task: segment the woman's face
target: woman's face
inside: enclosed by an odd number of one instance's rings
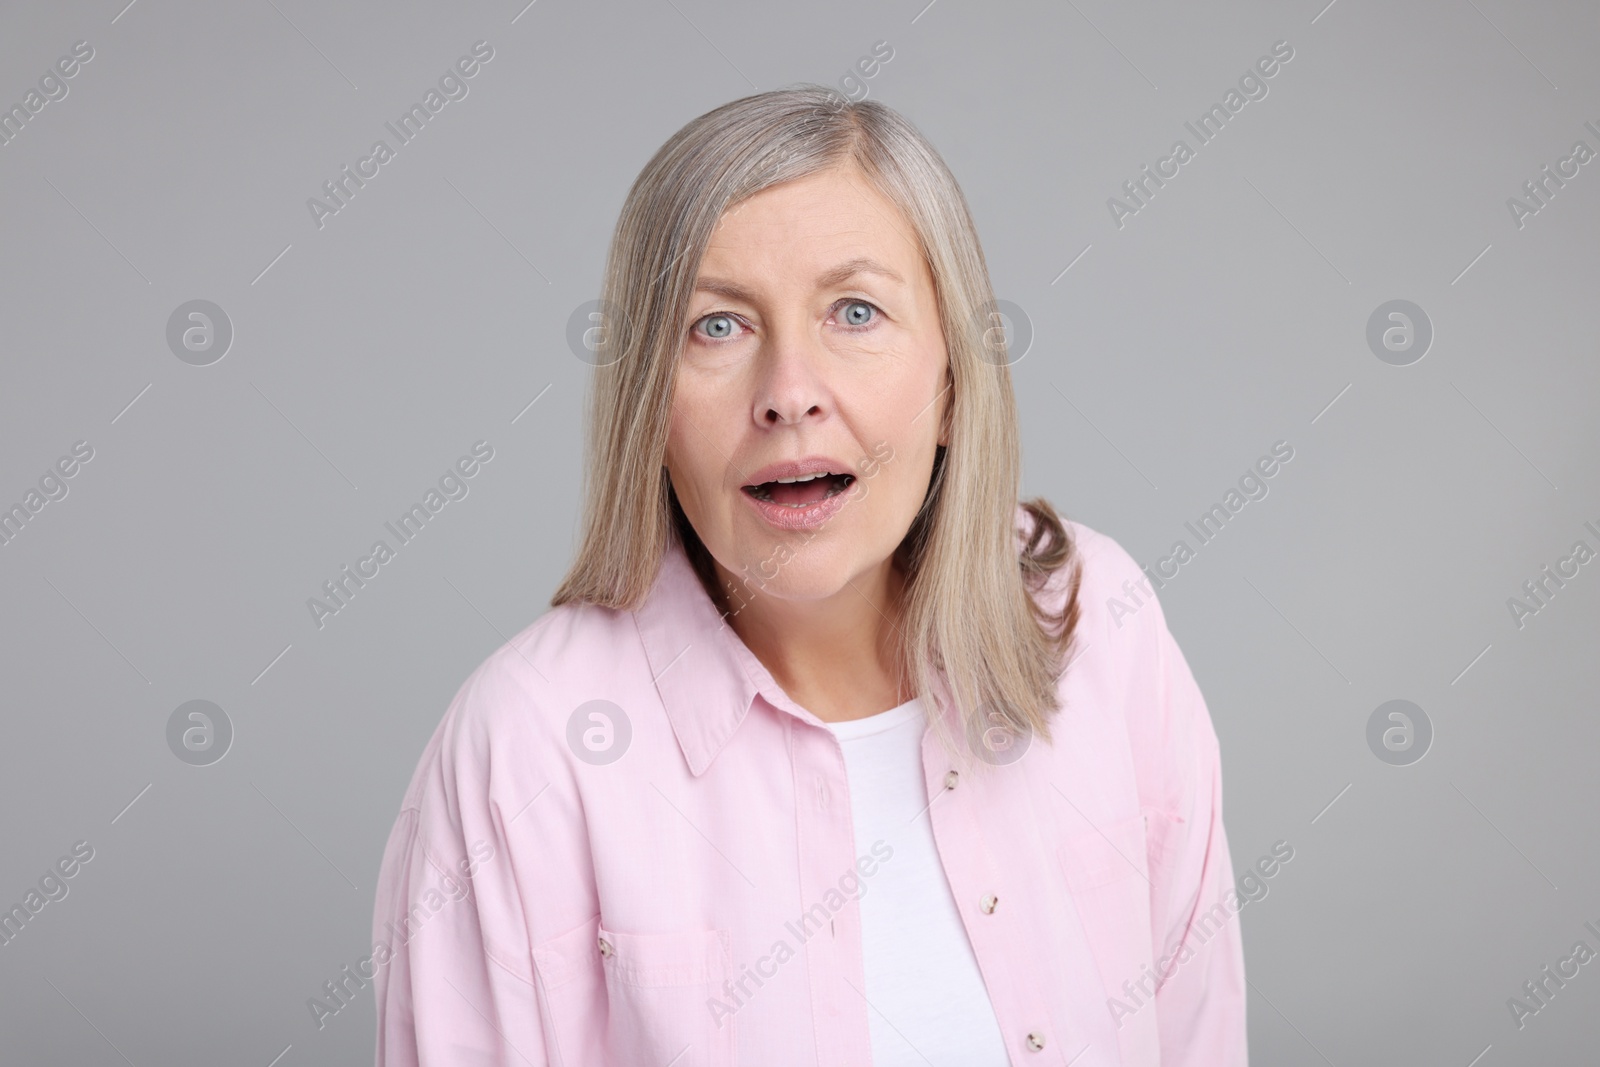
[[[722,217],[703,258],[684,331],[666,462],[679,503],[721,570],[731,611],[759,594],[797,601],[829,598],[888,561],[924,501],[948,399],[946,350],[933,282],[910,223],[853,165],[782,183],[745,200]]]

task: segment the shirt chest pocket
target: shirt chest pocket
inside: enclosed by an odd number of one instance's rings
[[[724,999],[723,984],[732,977],[729,933],[722,930],[691,930],[660,933],[629,933],[601,928],[597,934],[610,1010],[607,1029],[608,1051],[615,1064],[671,1064],[675,1067],[733,1067],[736,1051],[734,1018],[714,1014],[713,1003]]]
[[[728,931],[694,930],[659,933],[632,933],[610,930],[597,918],[533,950],[547,1008],[545,1019],[554,1063],[562,1067],[630,1067],[637,1064],[670,1064],[674,1067],[734,1067],[736,1050],[734,1018],[713,1016],[712,1003],[726,999],[722,987],[732,974]]]
[[[1145,821],[1138,815],[1105,824],[1066,841],[1059,849],[1060,863],[1108,998],[1129,998],[1123,983],[1145,984],[1145,997],[1153,990],[1151,904]],[[1139,1012],[1144,1022],[1151,1023],[1154,1013]]]

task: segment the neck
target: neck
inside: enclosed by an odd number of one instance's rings
[[[727,619],[730,626],[791,699],[827,723],[871,716],[906,702],[913,695],[901,675],[899,654],[903,639],[900,629],[905,576],[888,560],[848,581],[838,592],[826,598],[801,600],[758,594]],[[719,577],[732,579],[717,563]]]

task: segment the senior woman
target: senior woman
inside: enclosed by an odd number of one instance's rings
[[[1118,543],[1019,495],[1019,442],[1008,364],[978,237],[956,181],[924,136],[891,108],[807,85],[745,97],[700,116],[671,137],[638,176],[620,213],[602,290],[583,541],[549,612],[487,659],[464,684],[424,752],[385,851],[374,922],[379,1065],[961,1065],[1241,1065],[1246,1063],[1243,958],[1221,809],[1219,750],[1207,708],[1143,573]],[[1134,612],[1101,610],[1114,597]]]

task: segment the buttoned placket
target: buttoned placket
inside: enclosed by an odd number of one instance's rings
[[[799,856],[799,899],[803,910],[823,901],[829,891],[839,892],[840,879],[857,869],[857,849],[843,748],[835,735],[795,706],[787,717],[796,799],[796,834]],[[871,1054],[859,904],[848,897],[846,905],[833,915],[828,926],[812,931],[803,948],[807,962],[818,1063],[870,1064]]]
[[[930,799],[928,811],[939,859],[953,893],[1008,1050],[1024,1050],[1026,1064],[1065,1063],[1058,1047],[1054,1059],[1037,1055],[1051,1047],[1049,1039],[1051,1016],[1043,991],[1026,979],[1024,961],[1035,948],[1026,917],[1004,907],[1008,894],[1007,875],[983,846],[979,816],[971,798],[977,785],[955,767],[930,728],[923,737],[923,763]],[[1009,770],[1003,767],[989,770],[1003,774]]]

